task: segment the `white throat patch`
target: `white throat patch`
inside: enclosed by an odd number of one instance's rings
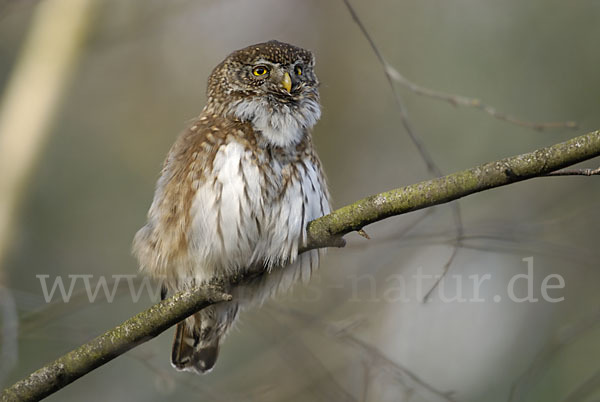
[[[234,115],[242,121],[248,121],[252,123],[255,130],[262,132],[263,136],[272,144],[281,147],[293,146],[300,142],[305,129],[310,128],[315,125],[321,115],[320,106],[317,101],[310,99],[303,100],[298,108],[292,108],[287,105],[282,105],[275,108],[269,104],[266,100],[260,99],[252,99],[250,100],[242,100],[233,105],[231,109]]]

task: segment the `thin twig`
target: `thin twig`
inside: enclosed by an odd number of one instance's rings
[[[393,91],[397,101],[401,99],[394,88],[393,81],[397,82],[416,94],[425,96],[440,100],[445,101],[455,106],[462,106],[480,109],[486,113],[496,118],[516,125],[540,130],[558,128],[568,128],[575,129],[579,127],[575,121],[559,122],[531,122],[519,119],[498,111],[493,106],[485,104],[478,99],[445,93],[426,88],[412,82],[403,76],[400,72],[387,62],[373,40],[352,6],[348,0],[342,0],[353,18],[372,48],[384,70],[387,79]],[[402,102],[398,102],[401,110],[401,116],[411,138],[415,143],[426,160],[430,168],[436,169],[436,167],[418,139],[406,119],[406,114]]]
[[[566,346],[573,344],[577,339],[581,339],[600,323],[600,310],[596,310],[595,312],[576,323],[572,326],[562,331],[552,342],[547,345],[538,353],[529,367],[512,385],[508,401],[512,402],[520,400],[526,393],[528,389],[527,385],[540,374],[545,367],[549,367],[552,360],[556,359]],[[572,401],[584,400],[584,398],[570,399]]]
[[[444,101],[456,106],[460,106],[474,108],[481,110],[495,118],[515,125],[538,130],[567,128],[574,129],[578,128],[578,123],[573,121],[557,122],[533,122],[520,119],[499,111],[494,107],[484,103],[478,99],[436,91],[429,88],[423,87],[407,79],[396,69],[387,62],[384,67],[393,80],[416,94]]]
[[[416,227],[421,223],[429,216],[434,212],[434,207],[426,210],[418,217],[412,222],[406,226],[401,228],[399,232],[388,235],[384,237],[378,238],[376,243],[370,242],[365,242],[355,243],[347,247],[349,249],[362,249],[370,247],[374,245],[379,245],[384,244],[391,241],[397,241],[401,239],[407,235],[410,231]]]
[[[566,169],[557,171],[544,175],[544,177],[561,176],[589,176],[600,175],[600,168],[595,169],[591,169]]]
[[[363,367],[364,371],[363,376],[363,389],[361,401],[363,402],[367,402],[368,400],[370,380],[371,374],[370,375],[371,367],[371,363],[370,358],[366,358],[368,359],[363,360]]]
[[[445,276],[458,253],[459,247],[455,245],[453,249],[452,253],[450,257],[444,265],[442,273],[436,277],[436,280],[433,285],[428,291],[423,298],[422,302],[425,303],[429,301],[431,295]],[[462,240],[461,238],[461,247],[463,247]]]
[[[437,389],[432,385],[428,383],[413,372],[399,363],[389,358],[376,347],[360,339],[351,332],[354,322],[349,326],[335,325],[324,321],[305,312],[294,309],[285,309],[286,314],[290,313],[310,324],[316,323],[323,327],[325,333],[332,337],[343,341],[361,350],[368,358],[372,359],[374,365],[384,366],[399,374],[401,377],[405,377],[422,389],[426,390],[444,399],[448,402],[454,402],[450,392],[443,392]],[[279,312],[285,312],[280,307]]]
[[[313,352],[298,335],[298,333],[295,329],[287,328],[289,336],[276,336],[270,331],[263,331],[263,338],[271,340],[272,345],[283,346],[280,350],[282,358],[300,375],[305,376],[304,381],[312,382],[311,390],[316,398],[311,398],[317,400],[358,402],[356,398],[343,386],[339,383],[335,376],[328,367],[324,364],[321,356]],[[281,326],[282,322],[271,315],[273,322]]]
[[[389,358],[376,347],[360,339],[349,332],[342,328],[337,330],[336,336],[361,349],[366,353],[374,357],[382,364],[390,367],[400,375],[408,378],[420,387],[449,402],[454,402],[455,400],[452,396],[452,392],[443,392],[437,389],[432,385],[428,383],[410,370]]]
[[[586,400],[592,400],[587,398],[597,393],[600,385],[600,370],[596,370],[592,375],[585,379],[585,381],[579,385],[580,386],[567,395],[562,401],[565,402],[578,402]]]
[[[412,142],[413,142],[425,163],[430,174],[435,177],[443,176],[443,172],[434,161],[432,157],[409,120],[407,110],[404,105],[402,98],[393,83],[395,78],[389,65],[351,4],[348,0],[343,0],[346,7],[372,49],[382,67],[387,80],[394,97],[399,113],[401,121]],[[459,203],[455,202],[450,204],[452,210],[456,233],[456,241],[453,251],[446,263],[444,273],[448,270],[453,261],[456,254],[461,245],[460,239],[464,231],[461,209]],[[432,292],[437,284],[428,292]]]
[[[443,174],[441,170],[434,161],[410,122],[408,118],[407,111],[400,95],[397,91],[393,83],[394,79],[386,67],[387,63],[382,54],[351,4],[348,0],[342,0],[352,17],[354,21],[358,26],[374,53],[382,67],[389,85],[393,93],[400,115],[401,121],[407,132],[411,140],[418,150],[425,162],[429,171],[435,176],[442,176]]]

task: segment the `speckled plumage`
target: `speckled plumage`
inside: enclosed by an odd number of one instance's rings
[[[211,369],[217,357],[221,339],[236,319],[239,309],[264,300],[277,291],[286,289],[299,278],[306,279],[318,264],[319,254],[316,250],[298,255],[298,250],[306,238],[306,223],[330,212],[329,196],[320,162],[313,147],[310,130],[320,116],[318,81],[314,72],[314,57],[310,52],[288,44],[272,41],[235,51],[213,70],[208,82],[208,101],[201,114],[175,142],[166,158],[148,216],[148,222],[135,236],[133,249],[143,271],[162,280],[170,291],[175,291],[216,278],[226,278],[254,267],[262,267],[269,273],[229,290],[235,300],[206,308],[178,325],[173,347],[172,362],[177,369],[203,373]]]

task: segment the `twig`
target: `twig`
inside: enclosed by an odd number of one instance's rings
[[[451,398],[451,393],[438,391],[433,385],[429,384],[407,368],[389,358],[376,347],[360,339],[352,333],[355,327],[357,327],[363,319],[342,324],[333,324],[325,321],[313,315],[296,309],[290,308],[275,307],[275,311],[280,314],[284,314],[286,317],[292,315],[297,317],[303,321],[305,327],[310,327],[314,325],[320,326],[323,333],[329,337],[346,343],[360,350],[363,354],[364,358],[363,362],[365,370],[365,385],[363,392],[362,400],[364,401],[368,395],[367,385],[370,379],[370,370],[377,368],[384,368],[393,372],[397,377],[398,382],[405,387],[408,387],[403,378],[408,378],[412,383],[417,385],[422,389],[426,390],[442,398],[448,402],[456,402]]]
[[[543,368],[550,366],[552,360],[556,359],[566,346],[571,344],[585,335],[595,328],[600,321],[600,310],[596,311],[562,332],[552,342],[547,345],[537,354],[532,363],[528,368],[512,385],[508,401],[512,402],[520,400],[527,393],[528,383],[541,373]],[[585,400],[582,396],[581,398],[567,399],[573,401]],[[587,382],[583,382],[585,383],[577,389],[582,389]]]
[[[455,245],[453,249],[452,253],[450,257],[444,265],[442,273],[438,275],[436,280],[433,285],[428,291],[423,298],[422,302],[425,303],[429,300],[431,295],[445,276],[458,253],[459,247]],[[461,243],[462,248],[462,239],[460,239]]]
[[[377,359],[380,363],[390,367],[401,375],[409,378],[414,383],[424,389],[449,402],[455,402],[451,392],[442,392],[427,382],[405,367],[394,361],[389,358],[376,347],[363,341],[349,332],[342,328],[338,328],[334,335],[340,338],[364,351],[364,352]]]
[[[431,208],[426,210],[412,222],[406,226],[401,228],[401,230],[395,233],[388,235],[384,237],[378,237],[376,243],[370,242],[362,242],[353,244],[347,247],[350,249],[362,249],[367,248],[374,245],[380,245],[392,241],[398,241],[403,238],[413,229],[423,222],[426,218],[430,216],[435,209]]]
[[[531,128],[538,130],[561,128],[568,128],[575,129],[579,127],[575,121],[560,122],[531,122],[519,119],[498,111],[493,106],[485,104],[478,99],[445,93],[426,88],[414,83],[403,76],[400,72],[387,62],[373,40],[352,6],[348,0],[342,0],[353,18],[372,48],[384,70],[386,77],[393,89],[393,80],[416,94],[444,101],[456,106],[460,106],[476,108],[481,110],[495,118],[520,126]],[[411,128],[407,128],[411,137],[423,155],[424,150],[417,139],[415,138]],[[435,164],[430,165],[431,159],[426,157],[430,168],[435,168]],[[401,113],[405,127],[408,122],[404,120],[406,116],[405,113]],[[400,99],[399,95],[393,90],[397,101]],[[399,105],[403,111],[403,107]]]
[[[577,388],[566,396],[563,400],[563,402],[577,402],[581,401],[588,400],[587,398],[595,394],[597,395],[597,391],[600,384],[600,370],[596,370],[593,375],[585,379],[585,381]]]
[[[314,384],[309,388],[314,397],[310,400],[359,402],[343,385],[339,384],[335,376],[328,367],[324,364],[320,355],[313,352],[298,335],[297,331],[288,327],[287,335],[281,336],[276,336],[270,331],[263,331],[263,337],[271,342],[273,346],[281,347],[281,356],[283,360],[287,362],[290,367],[303,377],[303,381],[307,381]],[[275,324],[282,325],[280,321],[276,320],[275,317],[271,316]]]
[[[595,169],[591,169],[568,169],[552,172],[548,174],[544,175],[545,177],[558,176],[576,176],[574,175],[587,176],[600,175],[600,168]]]
[[[540,176],[600,155],[600,130],[551,146],[528,153],[488,163],[453,174],[371,196],[339,209],[328,215],[310,222],[307,228],[308,244],[300,252],[322,247],[343,246],[343,236],[352,231],[356,231],[367,225],[388,217],[453,201],[465,196],[489,189]],[[179,293],[157,304],[97,338],[67,354],[3,391],[1,401],[25,401],[38,400],[56,391],[110,360],[157,335],[188,316],[215,302],[227,300],[231,297],[222,293],[218,284],[211,284]],[[237,276],[231,280],[235,282],[245,279]],[[262,273],[257,270],[248,275],[255,276]]]
[[[411,140],[417,148],[425,162],[429,171],[435,176],[443,176],[441,169],[436,164],[412,126],[408,118],[407,112],[400,95],[393,84],[394,79],[386,67],[388,65],[379,49],[372,38],[353,7],[348,0],[342,0],[352,17],[354,21],[358,26],[374,53],[382,67],[389,85],[392,91],[400,113],[401,121],[407,132]]]
[[[497,111],[495,107],[484,103],[480,99],[445,93],[426,88],[408,80],[395,68],[386,62],[384,67],[393,80],[416,94],[447,102],[455,106],[460,106],[474,108],[481,110],[495,118],[515,125],[538,130],[566,128],[573,129],[578,129],[578,123],[573,121],[559,122],[534,122],[522,120],[502,112]]]
[[[370,381],[371,374],[370,373],[371,359],[365,359],[363,362],[363,371],[364,369],[363,378],[363,388],[361,401],[364,402],[368,402],[369,389]]]
[[[425,163],[430,174],[435,177],[443,176],[443,172],[437,165],[430,154],[409,120],[407,111],[404,105],[402,98],[393,83],[395,79],[389,64],[388,64],[363,23],[349,1],[350,0],[343,0],[346,7],[372,49],[381,65],[397,105],[401,121],[411,140],[417,149]],[[452,210],[455,225],[456,235],[456,240],[453,251],[445,265],[444,274],[448,270],[453,261],[456,254],[461,245],[460,239],[464,231],[462,220],[462,215],[459,203],[450,203]],[[439,281],[430,289],[429,294],[438,285]]]
[[[307,324],[317,323],[323,327],[325,333],[331,337],[345,342],[359,349],[371,360],[374,366],[383,366],[389,368],[394,372],[398,374],[400,378],[405,377],[409,379],[412,383],[417,385],[422,389],[426,390],[442,398],[448,402],[454,402],[450,392],[443,392],[438,390],[432,385],[426,382],[413,372],[399,363],[389,358],[376,347],[360,339],[351,332],[354,324],[346,325],[336,325],[325,322],[307,313],[293,309],[286,309],[285,313],[291,313],[303,320]]]

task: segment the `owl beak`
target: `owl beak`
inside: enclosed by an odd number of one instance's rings
[[[287,72],[285,72],[281,83],[282,83],[283,88],[289,93],[291,92],[292,84],[291,78],[289,73]]]

